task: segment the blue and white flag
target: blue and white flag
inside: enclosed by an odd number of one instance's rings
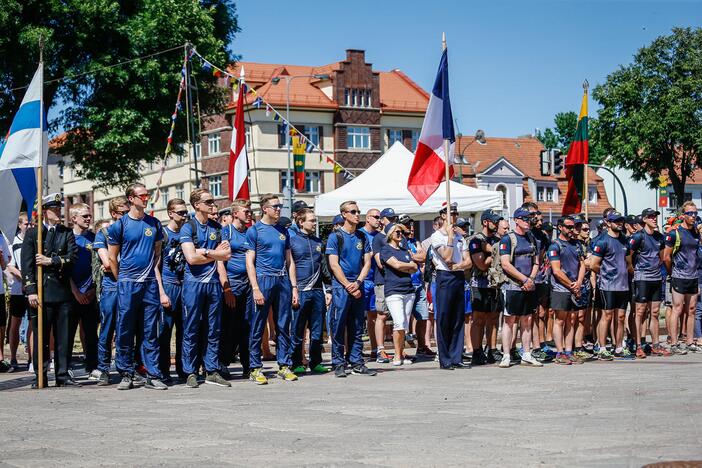
[[[48,135],[45,115],[42,116],[42,107],[43,68],[40,64],[29,86],[18,111],[14,118],[10,129],[5,139],[0,142],[0,199],[3,203],[3,208],[0,212],[0,228],[10,244],[13,240],[17,226],[18,215],[24,199],[27,210],[31,215],[37,193],[37,182],[36,169],[41,165],[45,165],[48,153]]]

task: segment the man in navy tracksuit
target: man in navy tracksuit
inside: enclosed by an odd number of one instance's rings
[[[187,379],[182,366],[182,346],[183,334],[182,311],[182,286],[184,277],[185,261],[180,245],[180,231],[187,219],[188,211],[184,200],[176,198],[169,200],[167,205],[168,223],[163,229],[164,233],[164,245],[160,270],[156,270],[161,303],[161,314],[159,322],[159,339],[160,353],[159,366],[164,378],[165,383],[173,382],[170,376],[171,344],[172,333],[174,326],[176,329],[176,370],[180,378]]]
[[[309,326],[310,331],[309,354],[309,368],[314,373],[325,373],[330,370],[321,364],[322,360],[322,333],[324,320],[325,302],[325,297],[322,285],[322,241],[314,235],[317,221],[313,209],[305,208],[298,211],[296,215],[297,233],[290,241],[293,261],[290,265],[290,269],[294,269],[295,273],[290,275],[297,278],[298,289],[293,291],[293,313],[291,337],[293,350],[292,365],[294,374],[304,374],[306,370],[302,362],[303,358],[302,344],[304,340],[305,330]]]
[[[242,376],[248,379],[250,374],[249,342],[250,326],[250,312],[253,305],[251,294],[251,288],[246,269],[246,254],[248,250],[246,240],[247,225],[251,222],[252,216],[250,200],[238,199],[231,204],[231,212],[232,222],[222,228],[222,240],[229,241],[231,252],[231,257],[226,263],[222,262],[218,263],[219,278],[224,292],[224,305],[222,317],[220,348],[220,365],[222,369],[222,375],[226,378],[229,374],[228,367],[237,351],[242,367]]]
[[[118,310],[116,328],[116,366],[122,377],[118,390],[128,390],[141,383],[139,377],[135,377],[134,351],[135,333],[138,327],[143,329],[143,339],[141,347],[141,355],[147,372],[146,387],[163,391],[168,388],[161,380],[162,376],[159,369],[158,322],[160,307],[158,286],[155,275],[155,265],[159,262],[163,235],[161,223],[155,218],[146,214],[145,211],[150,195],[143,184],[135,183],[126,188],[126,196],[131,206],[129,212],[108,228],[108,252],[111,271],[117,273]]]
[[[276,196],[269,194],[261,196],[262,219],[247,230],[247,251],[246,261],[247,271],[252,290],[254,305],[251,316],[251,328],[249,344],[251,372],[249,379],[260,385],[267,383],[267,378],[262,374],[261,343],[269,311],[272,308],[276,331],[276,358],[279,366],[278,375],[286,381],[295,381],[298,377],[291,371],[292,359],[292,350],[290,336],[292,290],[297,288],[296,277],[288,277],[286,266],[292,263],[289,234],[287,229],[279,224],[282,205]]]
[[[374,376],[377,372],[366,367],[362,355],[362,337],[365,307],[363,284],[370,270],[371,249],[364,234],[356,231],[360,218],[360,211],[355,201],[346,201],[339,206],[344,223],[340,228],[331,233],[328,239],[326,249],[332,274],[332,306],[330,310],[330,320],[332,340],[332,363],[336,377],[346,377],[346,364],[350,365],[352,373]]]
[[[183,371],[188,374],[186,385],[191,388],[199,387],[196,374],[201,360],[206,372],[205,383],[228,387],[232,385],[220,375],[219,352],[220,328],[222,309],[222,290],[217,271],[217,261],[229,261],[231,254],[229,242],[221,240],[221,226],[209,218],[215,211],[215,203],[212,194],[206,189],[194,189],[190,196],[190,202],[195,210],[195,216],[180,229],[181,247],[187,263],[185,270],[182,295],[183,309],[183,347],[182,351]]]

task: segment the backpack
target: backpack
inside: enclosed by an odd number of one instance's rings
[[[96,287],[96,297],[99,299],[101,296],[102,286],[102,282],[104,275],[103,264],[99,257],[97,249],[93,249],[91,253],[91,273],[93,281]],[[107,229],[103,227],[100,229],[107,240],[108,236]]]
[[[178,279],[182,281],[184,276],[186,262],[179,238],[170,239],[168,232],[163,226],[162,230],[163,234],[161,262],[162,262],[162,269],[167,267],[177,275]],[[164,256],[164,252],[168,252],[170,248],[174,249],[173,253],[168,257]]]
[[[502,268],[500,256],[499,252],[499,248],[492,248],[492,262],[487,274],[488,278],[489,287],[494,288],[498,288],[507,282],[517,286],[517,282],[507,275]],[[513,263],[517,242],[516,232],[509,232],[508,234],[510,241],[510,263]],[[537,254],[537,246],[536,241],[532,233],[528,231],[526,236],[531,245],[531,253],[530,255],[533,259]]]
[[[322,281],[326,284],[331,284],[333,276],[331,269],[329,265],[328,256],[326,253],[326,242],[323,242],[322,269]],[[337,247],[338,253],[342,251],[344,243],[344,237],[337,229],[329,235],[335,235],[337,240]],[[366,235],[356,230],[354,233],[357,238],[361,241],[362,245],[361,251],[364,252],[367,239],[366,240]]]
[[[474,262],[473,262],[470,270],[465,270],[467,272],[466,276],[468,276],[468,271],[470,272],[470,277],[484,277],[488,275],[488,271],[483,271],[478,268],[477,267]],[[481,232],[479,232],[469,237],[466,241],[469,245],[473,240],[477,239],[482,243],[487,241],[487,237]]]
[[[430,245],[430,247],[427,251],[424,270],[422,280],[429,285],[433,281],[435,274],[436,268],[433,261],[433,249]]]
[[[191,229],[191,235],[193,243],[196,249],[199,248],[198,230],[197,223],[194,217],[188,220],[188,223]],[[216,226],[216,244],[219,245],[222,239],[221,232],[221,225],[213,221]],[[165,245],[165,239],[164,242]]]

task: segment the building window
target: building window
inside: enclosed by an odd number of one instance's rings
[[[588,191],[588,196],[589,204],[597,204],[598,200],[598,196],[597,189],[595,188],[589,188]]]
[[[248,149],[252,149],[253,145],[252,134],[252,130],[251,126],[247,125],[245,127],[245,140],[246,148]]]
[[[221,176],[210,176],[209,179],[209,190],[213,197],[216,198],[222,196],[222,180]]]
[[[306,138],[316,146],[320,148],[320,139],[321,127],[317,126],[303,126],[303,132]]]
[[[349,88],[345,88],[344,93],[344,102],[345,106],[351,106],[351,91]]]
[[[496,186],[495,190],[502,193],[502,206],[503,204],[502,210],[505,211],[509,211],[508,200],[508,191],[506,186],[502,184],[501,184],[497,186]]]
[[[201,142],[198,141],[195,145],[194,152],[195,155],[198,159],[201,155],[201,146],[202,148]]]
[[[98,204],[98,219],[103,219],[106,217],[105,213],[105,209],[106,203],[104,202],[102,202]]]
[[[169,192],[168,187],[164,187],[159,189],[160,193],[160,205],[163,209],[164,208],[166,207],[169,200]]]
[[[304,192],[309,193],[321,193],[321,171],[306,171],[305,176],[305,188]],[[280,192],[285,193],[284,189],[287,184],[287,171],[283,170],[284,171],[280,171]],[[294,173],[293,174],[293,183],[290,185],[294,186]]]
[[[176,194],[176,198],[183,199],[184,199],[184,185],[182,184],[178,184],[180,185],[176,185],[175,190]]]
[[[550,187],[546,189],[546,201],[548,202],[552,202],[556,201],[557,193],[557,189]]]
[[[403,143],[403,132],[402,130],[394,129],[389,129],[388,132],[388,147],[392,146],[395,142],[398,142]]]
[[[412,146],[411,151],[416,151],[417,146],[420,132],[417,130],[412,130],[411,133],[411,144]]]
[[[180,164],[184,162],[184,153],[182,152],[180,152],[176,154],[176,164]]]
[[[545,200],[545,188],[543,187],[538,187],[537,190],[537,201],[539,201],[540,202]]]
[[[221,137],[220,133],[215,133],[208,135],[208,155],[212,155],[220,153],[220,145]]]
[[[347,148],[352,149],[370,149],[370,128],[366,127],[347,127]]]

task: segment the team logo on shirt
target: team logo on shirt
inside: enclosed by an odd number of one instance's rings
[[[215,239],[216,241],[216,234],[213,232],[211,232],[209,236],[209,239],[214,241]]]
[[[599,245],[594,247],[594,252],[596,253],[600,253],[601,249]]]
[[[86,248],[87,250],[91,250],[93,249],[93,245],[92,243],[88,243],[87,245],[86,243]]]
[[[360,240],[359,242],[357,242],[356,246],[357,250],[362,250],[363,246],[363,244]]]
[[[279,236],[279,239],[282,241],[284,241],[286,237],[285,235],[281,233]]]
[[[315,250],[318,252],[321,252],[321,245],[317,245]]]
[[[501,245],[500,243],[500,249],[505,250],[507,249],[507,247],[506,243],[502,243]]]
[[[146,228],[144,231],[144,235],[148,237],[151,237],[153,234],[153,230],[150,228]]]
[[[557,252],[556,250],[552,250],[550,253],[550,255],[555,257],[556,255],[557,257]]]

